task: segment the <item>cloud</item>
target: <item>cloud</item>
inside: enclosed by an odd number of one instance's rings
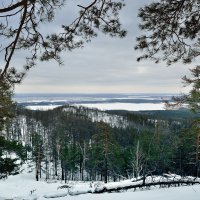
[[[50,93],[57,92],[62,93],[68,92],[101,93],[106,92],[110,93],[135,92],[148,92],[173,93],[180,92],[181,88],[181,78],[183,75],[188,73],[187,67],[179,63],[171,67],[166,67],[165,63],[156,64],[150,61],[145,61],[138,63],[136,60],[139,53],[134,51],[135,39],[141,33],[137,26],[139,22],[137,16],[138,8],[149,2],[148,0],[135,1],[131,0],[127,0],[126,3],[127,4],[121,15],[121,20],[125,28],[128,29],[128,33],[127,37],[123,39],[115,38],[111,38],[100,33],[98,37],[94,39],[91,43],[87,43],[83,49],[78,49],[71,52],[64,52],[62,55],[64,62],[64,66],[60,67],[54,62],[39,62],[37,66],[33,69],[30,72],[22,84],[16,87],[16,92],[20,93],[29,92],[37,92]],[[71,4],[72,1],[68,1],[66,8],[59,11],[58,16],[51,26],[48,25],[46,29],[42,28],[44,32],[58,31],[60,28],[59,24],[63,24],[67,23],[73,19],[77,10],[76,3]],[[16,65],[22,66],[23,54],[19,54]]]

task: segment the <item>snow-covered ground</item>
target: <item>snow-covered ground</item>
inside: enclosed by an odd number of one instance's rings
[[[91,104],[78,104],[76,105],[81,105],[90,108],[96,108],[100,110],[123,110],[134,111],[151,110],[164,110],[164,103],[95,103]]]
[[[46,111],[47,110],[51,110],[60,106],[63,106],[61,105],[41,105],[43,106],[37,105],[33,105],[29,106],[26,106],[27,109],[34,110],[41,110]]]
[[[52,181],[48,183],[44,181],[36,182],[34,176],[34,172],[29,173],[27,165],[24,170],[21,174],[14,176],[10,176],[5,180],[0,180],[0,200],[10,199],[17,200],[46,200],[50,198],[62,200],[66,199],[71,200],[119,200],[182,200],[200,200],[200,185],[187,186],[177,187],[163,188],[161,189],[157,187],[151,187],[151,190],[129,190],[125,192],[111,193],[96,194],[86,193],[88,194],[72,195],[74,194],[83,193],[89,191],[93,191],[96,183],[82,183],[76,182],[70,183],[71,187],[69,190],[65,188],[63,190],[58,188],[64,184],[59,181]],[[114,187],[117,185],[126,185],[132,183],[128,180],[123,182],[117,183],[110,183],[105,186],[108,188]],[[100,188],[104,186],[103,183],[100,183]]]

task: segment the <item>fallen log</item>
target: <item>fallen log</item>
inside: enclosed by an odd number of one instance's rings
[[[93,192],[93,193],[97,193],[114,192],[118,192],[123,190],[134,189],[148,188],[152,187],[150,186],[154,186],[167,187],[174,186],[189,185],[200,184],[200,181],[192,181],[184,180],[181,180],[177,181],[165,181],[157,182],[145,183],[141,183],[133,185],[123,186],[119,186],[112,188],[108,188],[105,186],[104,186],[101,188],[96,188]]]

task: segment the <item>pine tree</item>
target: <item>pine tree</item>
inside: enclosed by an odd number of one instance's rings
[[[200,103],[199,105],[200,99],[200,66],[196,66],[195,68],[191,69],[190,69],[192,77],[189,77],[185,76],[182,78],[184,86],[186,87],[189,86],[192,88],[189,92],[190,93],[179,96],[175,96],[173,97],[174,103],[172,103],[166,102],[166,106],[169,107],[174,107],[179,106],[185,104],[186,104],[190,107],[188,108],[194,112],[199,113],[200,111]]]
[[[41,136],[37,133],[33,133],[32,136],[32,151],[33,157],[35,164],[35,173],[36,171],[35,176],[37,181],[39,181],[39,178],[41,178],[41,170],[42,166],[41,165],[43,157],[43,145],[44,143]]]
[[[137,50],[142,50],[143,54],[138,58],[138,61],[145,59],[149,59],[153,60],[157,63],[163,61],[170,65],[179,61],[181,61],[185,64],[190,64],[196,58],[200,55],[200,47],[199,43],[200,23],[199,17],[200,13],[199,8],[199,0],[178,0],[159,0],[159,1],[150,3],[139,10],[139,16],[141,20],[139,27],[145,33],[137,38],[137,44],[135,48]],[[193,79],[183,77],[184,84],[191,85],[193,86],[188,95],[182,95],[179,97],[174,97],[175,101],[179,104],[184,102],[189,103],[190,109],[198,111],[199,109],[199,102],[200,98],[199,91],[199,87],[200,83],[199,78],[200,67],[197,66],[190,70],[192,71]]]
[[[3,136],[0,136],[0,179],[3,178],[7,177],[9,175],[18,173],[20,169],[20,163],[22,164],[23,162],[26,158],[26,152],[24,147],[20,144],[14,141],[10,141],[6,140]],[[22,162],[17,162],[20,161]],[[12,152],[12,156],[11,154]]]
[[[96,167],[99,172],[104,179],[104,182],[106,183],[108,182],[109,174],[110,176],[109,171],[111,171],[111,163],[114,150],[113,152],[113,150],[116,144],[116,142],[114,138],[110,128],[109,125],[102,121],[98,123],[97,124],[97,132],[93,137],[92,141],[93,147],[93,154],[94,158],[96,161]]]
[[[14,116],[14,106],[15,106],[13,101],[12,100],[13,93],[12,88],[12,86],[6,81],[2,79],[0,79],[0,133],[4,127],[6,120]]]

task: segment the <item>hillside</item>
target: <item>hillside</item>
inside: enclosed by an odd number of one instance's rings
[[[194,122],[197,116],[192,114],[185,110],[175,111],[147,111],[139,112],[117,111],[101,111],[97,109],[91,109],[80,106],[65,105],[51,110],[29,110],[18,106],[15,118],[8,121],[5,128],[1,134],[8,140],[14,141],[24,146],[26,154],[25,163],[20,174],[5,178],[5,174],[1,174],[0,186],[3,192],[0,193],[0,197],[9,198],[16,196],[26,196],[26,199],[43,199],[50,196],[55,197],[69,194],[64,190],[59,190],[56,188],[69,183],[73,185],[71,193],[83,193],[95,190],[90,188],[91,185],[99,185],[105,185],[106,188],[111,188],[115,185],[122,186],[136,184],[131,181],[132,177],[143,180],[141,184],[148,183],[149,177],[162,177],[163,174],[168,173],[178,174],[183,177],[188,176],[198,176],[199,171],[196,158],[197,151],[196,144],[196,137],[198,133]],[[156,199],[154,195],[159,193],[158,190],[159,185],[154,188],[151,192],[145,191],[142,196],[139,192],[140,185],[138,185],[134,194],[133,189],[126,193],[121,194],[116,198],[122,198],[131,199],[133,194],[137,197],[144,198],[147,193]],[[78,199],[98,197],[113,198],[117,194],[103,194],[98,196],[97,194],[86,194],[81,197],[75,197]],[[189,192],[199,191],[199,186],[187,187]],[[173,191],[176,189],[170,188],[174,197],[179,198]],[[9,158],[9,154],[6,153],[2,154]],[[165,190],[159,190],[161,193],[165,194]],[[20,185],[25,186],[22,191]],[[182,192],[182,187],[177,190]],[[180,179],[176,184],[180,185]],[[143,184],[142,189],[146,188]]]
[[[144,200],[148,199],[159,200],[174,200],[178,199],[185,200],[191,199],[194,200],[198,200],[200,195],[200,185],[186,186],[165,188],[153,187],[149,190],[150,189],[146,189],[140,190],[141,189],[133,190],[123,191],[116,193],[90,194],[92,193],[87,194],[73,195],[74,194],[82,193],[90,188],[91,183],[95,188],[95,184],[104,184],[100,182],[69,182],[68,184],[73,187],[69,189],[59,189],[62,185],[66,185],[62,182],[57,180],[51,181],[46,182],[45,180],[41,180],[37,183],[34,179],[34,172],[30,170],[27,164],[24,164],[22,168],[23,170],[21,174],[13,176],[9,176],[6,180],[0,180],[0,200],[10,199],[17,200],[39,200],[56,199],[60,200],[64,199],[89,200],[94,200],[92,199],[101,200],[110,200],[114,199],[119,200],[124,199],[128,200],[137,199]],[[122,181],[121,184],[128,184],[129,180],[125,181]],[[114,184],[120,184],[118,183],[109,183],[108,186],[110,187]]]

